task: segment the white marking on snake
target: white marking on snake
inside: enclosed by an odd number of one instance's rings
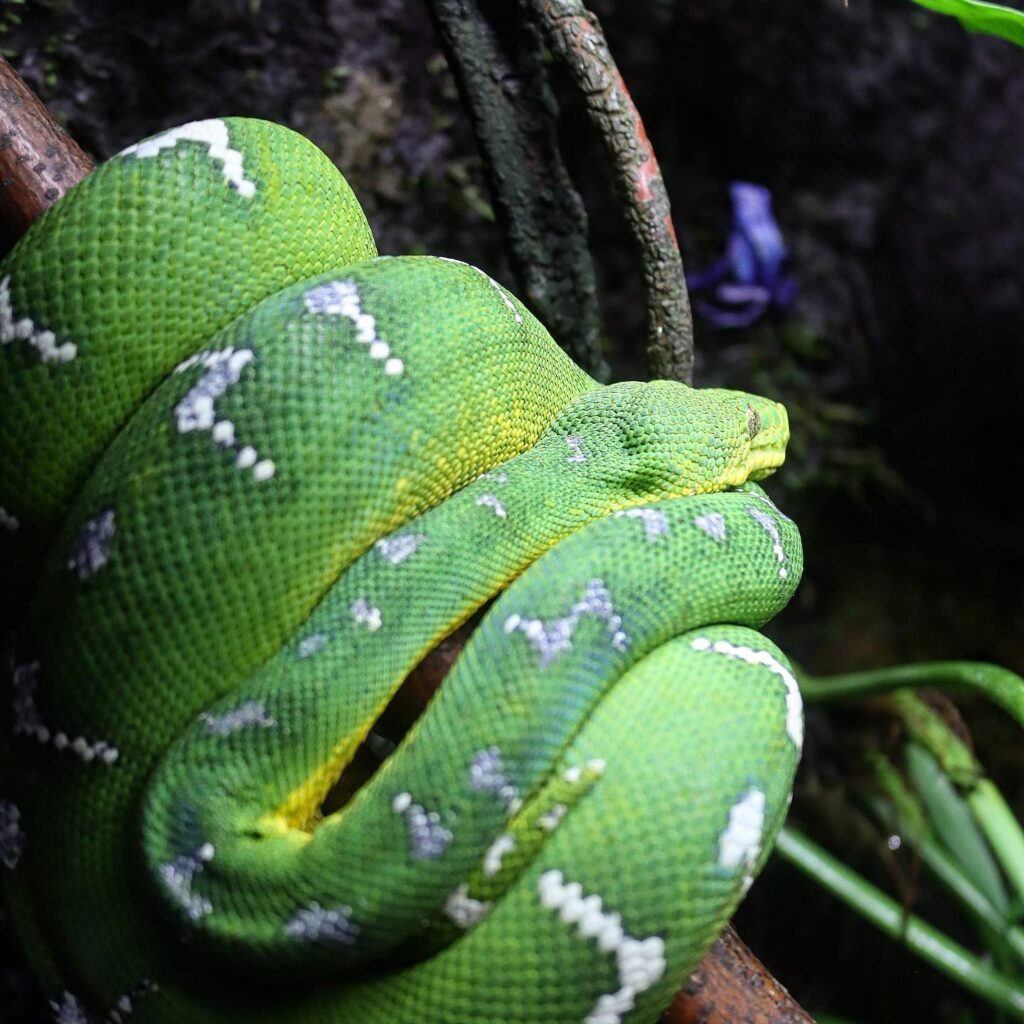
[[[724,640],[718,640],[713,643],[706,637],[697,637],[690,643],[693,650],[706,651],[742,660],[751,665],[760,665],[779,677],[785,685],[786,691],[787,720],[786,727],[787,733],[799,752],[802,748],[804,731],[803,716],[803,704],[798,682],[788,668],[767,651],[755,651],[747,647],[734,645]]]
[[[568,809],[567,805],[560,803],[556,803],[552,808],[536,819],[536,824],[545,831],[552,832],[556,830],[567,813]]]
[[[486,852],[483,859],[483,871],[486,877],[493,877],[501,870],[503,857],[514,850],[516,845],[515,837],[509,833],[502,833],[491,845]]]
[[[217,444],[223,447],[233,447],[235,443],[235,428],[233,423],[228,420],[222,420],[215,423],[211,431],[213,439]]]
[[[375,317],[363,310],[358,287],[353,279],[326,282],[313,288],[304,295],[304,306],[309,313],[320,316],[341,316],[351,321],[355,329],[355,340],[359,344],[368,346],[368,354],[372,360],[384,360],[384,373],[390,376],[402,375],[405,366],[401,359],[392,356],[390,346],[378,336]]]
[[[498,282],[479,268],[463,261],[448,257],[437,257],[443,261],[467,267],[475,272],[485,278],[498,293],[506,307],[512,312],[516,323],[522,324],[522,317],[504,289]]]
[[[51,742],[58,751],[70,750],[86,763],[98,759],[109,765],[113,765],[119,757],[119,750],[105,741],[90,742],[81,736],[72,738],[62,731],[54,733],[43,722],[36,700],[40,663],[34,661],[14,667],[12,683],[14,691],[13,708],[14,734],[31,737],[43,744]]]
[[[477,479],[488,480],[503,486],[508,484],[509,479],[506,473],[501,471],[489,471],[480,475]]]
[[[212,430],[217,427],[215,439],[220,443],[224,443],[229,432],[233,441],[234,428],[230,421],[215,423],[214,402],[233,385],[239,382],[243,369],[256,357],[251,349],[236,349],[227,345],[224,349],[197,353],[183,361],[175,369],[175,373],[183,373],[200,364],[206,371],[174,408],[178,432],[184,433],[196,430]]]
[[[563,775],[563,779],[571,784],[575,784],[581,781],[585,771],[598,777],[602,776],[607,766],[605,759],[590,759],[583,765],[573,765],[566,769]]]
[[[574,604],[567,615],[554,619],[547,623],[540,619],[524,618],[517,614],[509,615],[504,622],[504,632],[508,634],[517,630],[523,633],[540,655],[540,667],[546,667],[563,651],[571,649],[573,635],[578,623],[583,616],[592,615],[603,621],[609,634],[612,647],[621,652],[628,648],[630,641],[626,633],[621,629],[622,617],[615,612],[610,593],[602,580],[594,578],[588,582],[582,599]]]
[[[350,614],[355,624],[363,627],[372,632],[381,628],[382,620],[380,609],[369,604],[365,597],[360,597],[350,605]]]
[[[794,521],[784,513],[779,508],[771,498],[764,494],[749,490],[744,487],[739,488],[740,493],[744,494],[745,497],[759,501],[771,508],[774,513],[780,518],[789,523]]]
[[[492,746],[474,753],[470,767],[468,783],[471,789],[477,792],[494,793],[512,814],[519,803],[518,789],[511,782],[504,765],[499,748]]]
[[[24,844],[24,837],[21,827],[19,810],[15,804],[8,800],[0,800],[0,863],[9,869],[14,869],[18,863]]]
[[[509,782],[499,748],[491,746],[474,754],[469,773],[469,784],[471,789],[480,792],[492,792],[496,793]]]
[[[240,469],[246,469],[254,467],[257,461],[258,456],[256,449],[250,446],[244,446],[238,453],[236,460],[236,466]]]
[[[10,275],[6,275],[0,282],[0,345],[7,345],[17,340],[26,342],[29,346],[36,349],[42,363],[59,362],[70,362],[77,354],[77,346],[70,339],[57,346],[55,332],[48,330],[38,330],[34,322],[28,316],[15,320],[10,294]]]
[[[392,801],[393,812],[404,816],[410,839],[412,857],[417,860],[435,860],[443,854],[453,839],[452,832],[441,824],[440,814],[434,811],[428,812],[420,805],[412,802],[411,793],[400,793]]]
[[[570,451],[567,462],[571,464],[586,463],[586,455],[583,450],[583,437],[576,435],[569,435],[565,439]]]
[[[491,508],[497,518],[506,518],[507,514],[505,507],[497,496],[490,493],[486,493],[477,498],[475,504],[478,506]]]
[[[311,656],[317,653],[325,647],[327,643],[327,638],[325,634],[321,633],[317,633],[305,638],[299,643],[297,651],[297,657],[303,659]]]
[[[231,420],[216,417],[215,401],[240,381],[242,372],[256,357],[251,349],[236,349],[230,345],[223,349],[196,353],[179,364],[173,372],[181,374],[200,364],[204,369],[204,373],[175,406],[174,413],[178,432],[183,434],[195,431],[210,431],[212,439],[221,448],[232,450],[237,447],[236,428]],[[257,450],[248,444],[236,451],[235,466],[242,470],[252,469],[254,478],[258,483],[273,478],[276,468],[271,459],[260,460]]]
[[[773,541],[773,551],[779,564],[778,574],[780,578],[787,578],[788,570],[785,566],[786,556],[781,541],[780,533],[777,524],[771,516],[759,508],[748,506],[746,510],[765,531]]]
[[[123,1024],[125,1018],[130,1016],[135,1011],[135,1001],[141,1000],[147,996],[159,991],[159,987],[149,979],[144,979],[128,992],[119,997],[114,1008],[107,1013],[104,1024]]]
[[[193,884],[195,879],[202,871],[205,865],[213,859],[215,851],[212,844],[204,843],[192,855],[179,855],[172,860],[159,865],[158,874],[167,891],[191,920],[197,920],[213,911],[212,902],[206,897],[193,893]]]
[[[760,853],[763,838],[766,800],[763,792],[755,787],[751,787],[730,807],[728,824],[719,837],[719,849],[718,864],[722,869],[733,871],[743,869],[743,894],[748,890],[753,881],[753,871]]]
[[[660,537],[668,534],[669,526],[667,518],[661,510],[646,508],[631,508],[624,510],[620,510],[614,513],[615,518],[639,519],[643,522],[646,537],[648,541],[653,541]]]
[[[445,915],[459,927],[465,929],[471,928],[483,918],[492,907],[492,903],[488,901],[481,901],[468,896],[468,883],[461,883],[449,896],[445,903],[444,910]]]
[[[332,908],[324,908],[317,901],[312,901],[305,907],[299,908],[283,927],[284,932],[291,937],[304,941],[321,942],[333,945],[342,945],[349,946],[355,944],[360,928],[351,921],[352,907],[347,905],[339,905]]]
[[[17,531],[20,525],[19,521],[16,517],[1,506],[0,507],[0,529],[5,529],[11,532]]]
[[[256,183],[245,178],[242,153],[229,147],[229,133],[227,125],[219,119],[208,119],[188,123],[141,142],[132,145],[121,151],[120,156],[135,156],[138,160],[154,157],[163,150],[175,148],[182,141],[198,143],[207,147],[209,158],[221,163],[221,172],[228,185],[244,198],[250,198],[256,193]]]
[[[65,990],[60,1001],[53,1000],[49,1001],[54,1017],[55,1024],[89,1024],[89,1019],[84,1009],[73,994]]]
[[[427,539],[426,534],[418,533],[386,537],[376,542],[375,549],[380,556],[395,565],[400,564],[412,556]]]
[[[40,665],[38,661],[28,663],[15,666],[12,679],[14,694],[12,705],[14,723],[13,730],[15,734],[34,737],[43,744],[50,740],[50,732],[43,724],[35,699]]]
[[[106,509],[87,521],[72,543],[66,567],[74,572],[83,581],[95,576],[108,562],[110,545],[115,534],[115,510]]]
[[[270,728],[276,725],[276,720],[267,715],[266,708],[263,702],[249,699],[233,710],[219,715],[208,712],[201,713],[200,719],[206,723],[209,731],[221,736],[225,736],[251,726]]]
[[[723,542],[726,538],[727,534],[726,521],[723,515],[719,513],[710,513],[704,516],[699,516],[694,519],[694,525],[700,529],[710,537],[717,542]]]
[[[541,904],[550,911],[557,912],[564,923],[575,926],[583,938],[596,940],[599,951],[615,955],[620,987],[614,992],[600,996],[591,1012],[584,1020],[584,1024],[620,1024],[624,1016],[634,1007],[636,996],[648,990],[661,979],[666,967],[664,940],[656,935],[641,939],[628,935],[623,929],[620,914],[604,911],[600,895],[583,896],[582,886],[575,882],[565,883],[561,871],[551,869],[539,877],[538,888]]]

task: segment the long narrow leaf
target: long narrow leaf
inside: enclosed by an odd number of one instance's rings
[[[916,790],[923,802],[936,836],[953,856],[974,884],[1001,913],[1007,914],[1009,906],[1009,900],[994,857],[966,802],[955,789],[935,758],[928,750],[910,741],[905,750],[907,768]]]
[[[1019,986],[937,929],[914,915],[907,915],[899,904],[800,833],[788,827],[781,831],[776,844],[776,852],[896,941],[952,979],[1017,1020],[1024,1020],[1024,991]]]
[[[1024,12],[1000,5],[982,2],[978,0],[913,0],[920,5],[940,13],[956,17],[967,30],[995,35],[1024,47]]]

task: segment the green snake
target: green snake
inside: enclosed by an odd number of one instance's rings
[[[60,1022],[338,1022],[653,1022],[698,963],[762,866],[785,814],[802,737],[800,694],[785,656],[755,630],[787,603],[802,573],[799,533],[754,482],[781,464],[789,430],[784,408],[765,398],[662,381],[600,386],[567,358],[528,310],[486,273],[452,259],[378,256],[365,218],[340,172],[309,141],[278,125],[232,118],[191,123],[135,145],[99,167],[36,223],[0,266],[0,553],[9,600],[20,619],[0,719],[0,879],[5,905]],[[481,622],[436,697],[396,746],[376,726],[400,684],[429,650],[482,609]],[[374,758],[369,779],[338,796],[356,758]]]

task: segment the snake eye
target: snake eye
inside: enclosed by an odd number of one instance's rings
[[[761,428],[761,418],[758,412],[748,404],[746,410],[747,424],[749,436],[752,440],[758,434]]]

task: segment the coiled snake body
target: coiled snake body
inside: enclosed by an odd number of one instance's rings
[[[46,214],[0,266],[0,539],[5,581],[25,602],[0,738],[0,866],[5,902],[60,1020],[200,1022],[652,1021],[684,982],[761,867],[784,815],[802,734],[799,694],[783,654],[754,630],[786,604],[801,574],[797,530],[752,482],[780,465],[789,431],[783,408],[763,398],[666,382],[599,386],[565,356],[529,312],[498,283],[467,264],[428,257],[380,258],[348,185],[313,145],[277,125],[229,118],[182,126],[111,159]],[[373,726],[399,685],[424,654],[500,592],[428,710],[364,785],[335,810],[332,791],[364,740],[381,751]]]

